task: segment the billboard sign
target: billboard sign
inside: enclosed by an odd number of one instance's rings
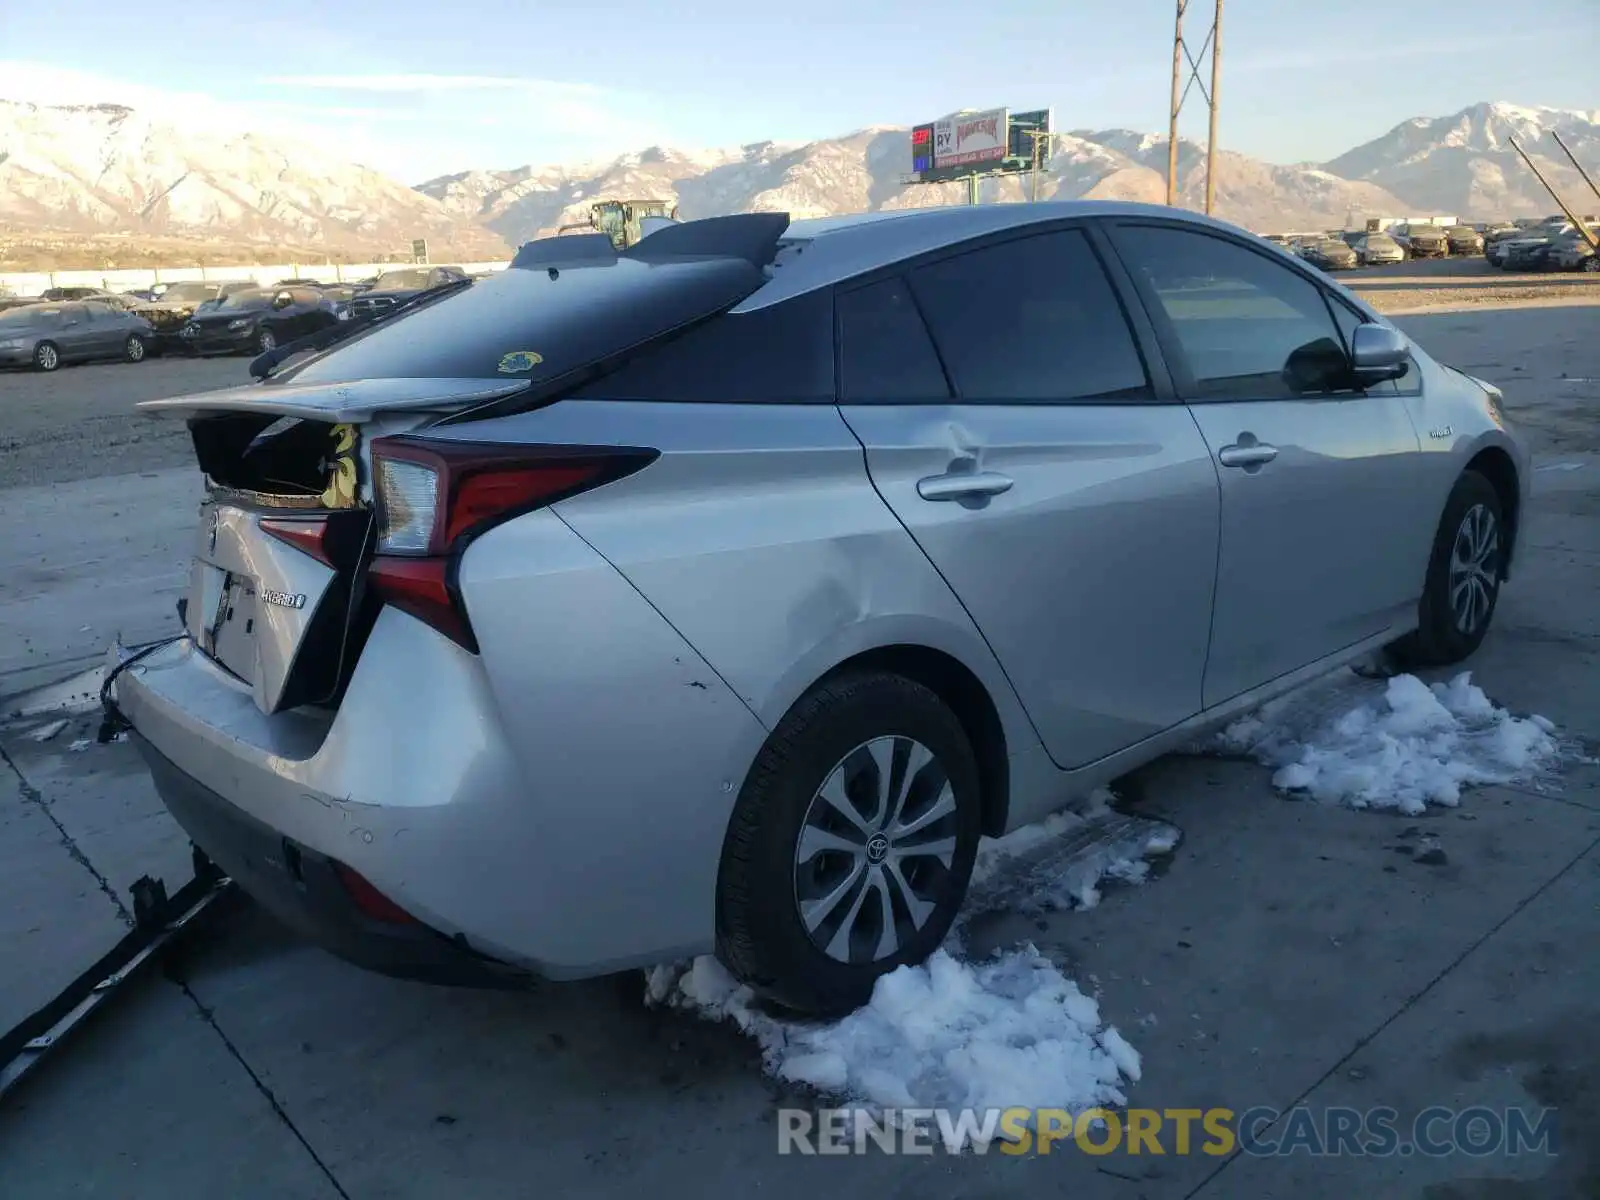
[[[1008,151],[1009,130],[1007,108],[965,112],[944,117],[933,123],[933,167],[940,168],[996,162],[1005,158]]]
[[[1008,157],[1028,161],[1034,158],[1035,139],[1029,135],[1029,131],[1036,131],[1047,134],[1053,132],[1051,108],[1024,112],[1014,112],[1009,115]]]
[[[919,175],[933,170],[933,153],[934,123],[915,126],[911,133],[912,171]]]

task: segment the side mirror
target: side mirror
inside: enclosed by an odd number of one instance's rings
[[[1351,368],[1356,382],[1363,386],[1401,378],[1409,371],[1409,343],[1403,334],[1391,327],[1375,324],[1362,324],[1355,328],[1352,340]]]

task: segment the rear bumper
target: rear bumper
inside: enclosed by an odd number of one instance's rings
[[[134,737],[166,806],[193,842],[264,908],[306,939],[352,963],[385,975],[447,985],[512,988],[529,985],[534,976],[474,952],[463,938],[451,939],[424,925],[381,921],[362,912],[336,872],[334,860],[258,821],[182,771],[144,737]]]
[[[208,332],[191,336],[181,336],[174,340],[186,351],[199,354],[236,353],[250,349],[255,345],[256,333],[253,329],[238,331]]]
[[[371,947],[351,944],[337,917],[287,885],[269,859],[274,844],[346,865],[420,924],[499,963],[551,979],[581,978],[706,952],[714,945],[715,878],[735,792],[767,733],[749,710],[631,585],[553,514],[541,511],[501,525],[475,542],[462,563],[462,589],[484,653],[475,656],[414,618],[389,607],[379,615],[337,712],[304,708],[266,715],[247,686],[182,639],[129,667],[114,681],[114,699],[145,744],[161,795],[194,839],[267,906],[354,962],[374,963]]]

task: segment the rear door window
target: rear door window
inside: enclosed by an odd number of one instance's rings
[[[903,278],[893,277],[840,294],[836,301],[839,347],[840,403],[949,402],[950,389],[936,350]]]
[[[1150,400],[1154,397],[1137,345],[1117,296],[1084,231],[1067,229],[1010,240],[967,251],[915,269],[909,283],[958,396],[966,403],[1005,403]]]

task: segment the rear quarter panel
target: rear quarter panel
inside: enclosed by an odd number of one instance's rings
[[[774,728],[794,701],[832,667],[865,650],[899,644],[926,646],[950,654],[976,675],[994,701],[1014,759],[1039,743],[1003,673],[967,613],[872,487],[860,444],[832,405],[669,404],[646,402],[567,401],[529,414],[441,428],[436,433],[464,438],[651,446],[662,457],[639,474],[556,505],[554,512],[619,570],[702,656],[767,729]]]

